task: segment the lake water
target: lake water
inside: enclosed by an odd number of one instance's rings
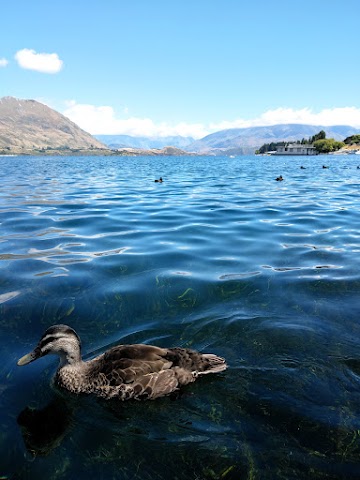
[[[360,200],[360,156],[315,157],[160,157],[56,157],[0,157],[0,222],[0,477],[12,479],[170,479],[223,480],[360,479]],[[149,402],[100,401],[89,397],[72,398],[50,386],[57,364],[55,357],[46,357],[23,368],[16,367],[16,360],[33,348],[46,328],[59,322],[72,326],[81,337],[86,358],[119,343],[144,343],[189,347],[225,357],[230,367],[226,372],[200,379],[178,395]],[[285,181],[274,181],[281,173]],[[153,183],[162,175],[164,183]]]

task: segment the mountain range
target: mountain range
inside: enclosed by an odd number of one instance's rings
[[[62,151],[79,151],[88,153],[126,155],[146,154],[159,155],[176,155],[189,153],[215,155],[231,155],[252,154],[262,145],[266,143],[285,141],[289,142],[311,137],[322,130],[326,132],[327,138],[342,140],[351,135],[360,134],[360,129],[344,125],[337,125],[328,127],[319,125],[287,124],[242,128],[229,129],[216,132],[196,141],[190,137],[175,136],[167,137],[135,137],[127,135],[101,135],[93,136],[83,130],[65,116],[45,105],[34,100],[22,100],[11,97],[2,97],[0,101],[0,151],[10,153],[26,153]]]
[[[289,124],[280,124],[280,125],[240,128],[223,130],[209,135],[185,147],[186,151],[193,151],[197,153],[218,154],[248,154],[253,153],[261,146],[266,143],[285,141],[289,142],[311,137],[324,129],[327,138],[331,138],[342,141],[348,136],[360,133],[360,130],[349,126],[345,126],[341,125],[328,127],[319,125]]]
[[[162,148],[170,145],[175,146],[189,152],[200,154],[223,155],[229,155],[254,154],[256,150],[262,145],[266,143],[285,141],[295,141],[309,138],[323,130],[325,131],[327,138],[332,138],[341,141],[349,136],[360,133],[360,129],[345,125],[330,126],[295,124],[281,124],[277,125],[229,129],[216,132],[206,136],[198,140],[194,140],[188,137],[134,137],[126,135],[97,135],[96,138],[103,142],[110,148],[136,148],[147,149]]]
[[[60,113],[41,103],[33,100],[22,100],[11,97],[4,97],[0,99],[0,149],[7,149],[13,151],[20,152],[30,150],[51,148],[52,149],[106,149],[107,147]]]

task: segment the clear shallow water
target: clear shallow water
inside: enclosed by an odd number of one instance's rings
[[[360,478],[360,326],[359,322],[360,178],[355,156],[340,157],[292,158],[287,157],[189,158],[60,158],[0,157],[0,357],[0,477],[21,479],[117,478],[122,479],[335,479]],[[184,346],[225,356],[230,368],[222,374],[202,379],[185,389],[179,397],[146,402],[102,402],[87,398],[71,398],[54,390],[49,383],[57,365],[54,358],[45,358],[20,369],[15,361],[35,345],[44,330],[54,323],[67,323],[78,331],[87,357],[116,344],[142,342],[166,346]],[[285,182],[273,180],[282,173]],[[153,183],[161,175],[165,183]]]

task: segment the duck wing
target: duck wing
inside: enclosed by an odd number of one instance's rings
[[[136,345],[119,345],[109,350],[99,357],[90,362],[92,364],[91,373],[94,377],[101,377],[105,381],[107,385],[116,386],[123,383],[128,384],[133,383],[138,377],[158,372],[164,369],[171,368],[171,363],[165,357],[167,350],[153,346],[138,344]]]
[[[211,373],[224,370],[226,366],[225,361],[221,358],[211,354],[201,354],[193,350],[181,348],[166,349],[149,345],[139,344],[135,345],[121,345],[113,348],[88,363],[90,368],[88,372],[92,392],[106,398],[118,397],[124,400],[129,398],[146,399],[153,399],[167,395],[175,390],[181,385],[185,385],[196,380],[198,374]]]
[[[126,384],[134,380],[132,378],[134,370],[138,375],[153,373],[163,370],[179,368],[191,372],[198,372],[199,374],[212,373],[216,373],[225,370],[227,366],[225,359],[216,355],[212,354],[201,353],[191,349],[178,347],[172,348],[162,348],[150,345],[138,344],[133,345],[121,345],[113,348],[103,354],[102,369],[103,373],[108,374],[115,370],[126,371],[129,375],[129,379],[126,375],[123,380]]]
[[[166,358],[167,350],[152,346],[137,344],[139,345],[121,345],[113,348],[88,363],[89,370],[88,375],[90,389],[87,393],[94,393],[104,398],[118,398],[125,400],[132,398],[139,399],[153,399],[167,395],[178,388],[179,382],[177,375],[178,371],[171,369],[173,363]]]

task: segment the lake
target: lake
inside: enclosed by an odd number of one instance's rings
[[[240,156],[236,158],[210,157],[0,157],[0,334],[0,479],[170,479],[223,480],[360,479],[360,197],[360,156],[343,156],[293,157]],[[203,377],[174,396],[146,402],[123,402],[71,396],[54,388],[51,382],[58,361],[51,355],[20,369],[15,362],[34,347],[46,328],[58,322],[72,326],[81,337],[84,357],[88,358],[120,343],[147,343],[164,347],[183,346],[225,357],[229,365],[228,371]],[[162,175],[163,184],[153,182]],[[274,181],[281,174],[284,182]]]

